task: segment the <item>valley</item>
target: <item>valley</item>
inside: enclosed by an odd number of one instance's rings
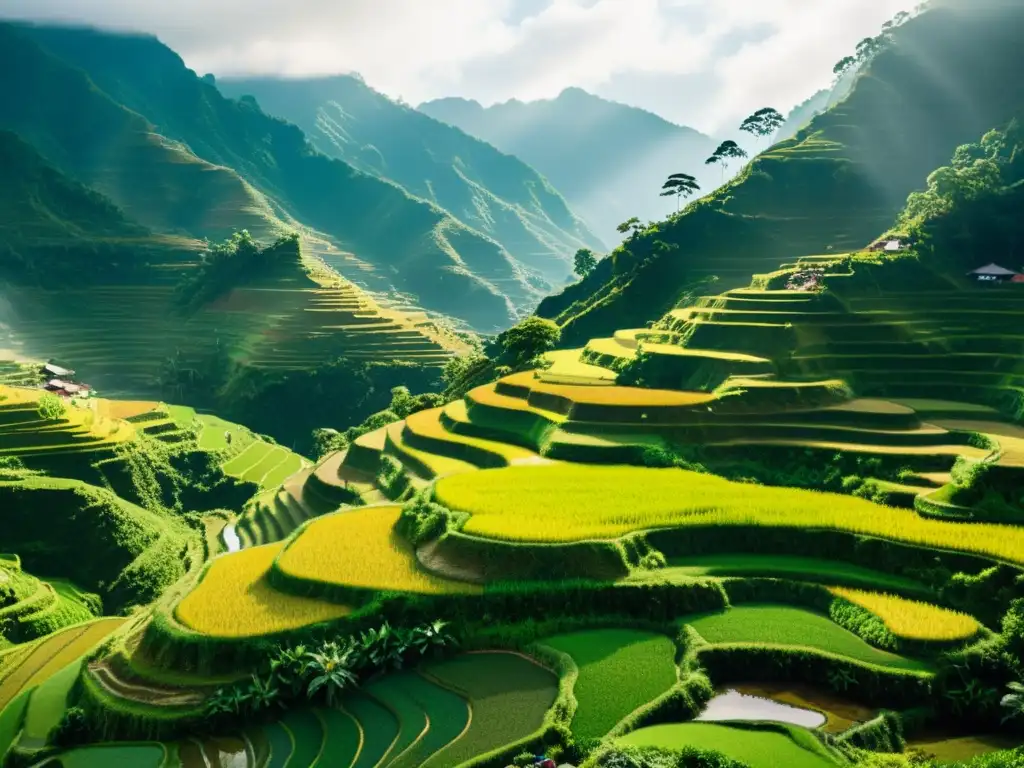
[[[0,84],[0,714],[0,765],[19,768],[1016,768],[1024,758],[1024,223],[1024,93],[1008,74],[1019,60],[1021,8],[1001,0],[939,0],[893,17],[836,67],[833,83],[784,114],[766,107],[746,150],[571,87],[555,99],[483,105],[460,97],[431,100],[416,110],[355,75],[199,74],[157,36],[0,19],[0,61],[25,75]],[[684,183],[699,160],[705,189],[647,216],[633,190],[654,167]],[[611,136],[651,150],[617,180],[596,181],[621,158]],[[612,221],[621,194],[648,220]],[[717,163],[748,161],[716,190]]]

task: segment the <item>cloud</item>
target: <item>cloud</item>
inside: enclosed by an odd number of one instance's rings
[[[225,0],[4,0],[0,16],[82,22],[108,28],[141,30],[156,34],[200,73],[309,75],[359,71],[373,87],[413,102],[454,94],[488,103],[513,99],[551,98],[568,86],[577,86],[658,112],[676,121],[714,132],[762,105],[787,110],[830,81],[832,63],[907,3],[903,0],[643,0]]]

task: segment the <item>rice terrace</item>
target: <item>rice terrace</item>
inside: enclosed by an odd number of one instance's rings
[[[645,12],[612,2],[510,3],[472,18],[444,0],[430,7],[395,0],[389,13],[271,2],[273,25],[254,14],[231,27],[201,4],[148,16],[123,3],[113,31],[97,0],[54,24],[44,1],[1,14],[0,153],[0,767],[25,768],[1024,768],[1024,255],[1024,6],[1008,0],[933,0],[893,15],[885,3],[765,4],[763,47],[743,37],[762,17],[722,18],[705,30],[654,2],[657,34],[644,39]],[[612,20],[609,42],[624,58],[609,71],[622,102],[575,87],[565,61]],[[544,75],[565,89],[549,99],[517,85],[544,30],[556,30],[564,58],[543,56]],[[635,73],[674,83],[660,40],[692,49],[686,77],[716,82],[705,92],[641,87]],[[738,88],[729,72],[753,67],[768,74]],[[450,95],[413,106],[375,80],[413,95]],[[485,61],[459,47],[504,42]]]

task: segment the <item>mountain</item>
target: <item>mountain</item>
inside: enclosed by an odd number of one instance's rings
[[[422,104],[419,109],[430,116],[457,127],[521,159],[542,173],[565,197],[571,206],[606,243],[621,242],[615,226],[634,215],[646,221],[662,219],[675,203],[657,196],[668,173],[685,172],[696,176],[706,190],[719,184],[719,171],[707,169],[703,162],[718,145],[714,140],[690,128],[675,125],[647,111],[603,99],[576,88],[566,89],[555,99],[523,103],[515,100],[485,108],[476,102],[455,98],[440,99]]]
[[[692,204],[684,213],[640,232],[585,279],[542,303],[537,313],[562,322],[565,343],[574,343],[624,327],[637,327],[669,309],[689,293],[707,290],[699,281],[717,277],[716,291],[746,285],[749,275],[773,271],[778,264],[798,257],[860,248],[889,228],[912,190],[923,187],[929,172],[945,163],[955,148],[1012,117],[1024,100],[1024,84],[1006,73],[1017,72],[1024,63],[1017,30],[1024,21],[1024,8],[997,0],[971,3],[963,0],[941,4],[895,29],[892,42],[857,76],[848,97],[814,119],[793,138],[774,145],[751,162],[738,177],[718,191]]]
[[[107,198],[63,174],[47,162],[32,146],[10,131],[0,130],[0,273],[57,286],[68,281],[92,280],[144,266],[151,260],[170,258],[174,249],[187,250],[193,245],[185,240],[155,236],[146,228],[131,220]]]
[[[561,287],[572,271],[572,256],[581,246],[603,251],[603,245],[570,210],[559,193],[531,167],[460,130],[383,96],[352,75],[309,79],[216,79],[219,90],[232,98],[252,96],[264,111],[297,124],[320,152],[345,161],[364,172],[394,181],[415,196],[425,198],[448,211],[465,225],[501,243],[515,259]]]
[[[501,328],[514,320],[520,308],[534,299],[516,261],[495,241],[465,226],[433,203],[415,198],[399,187],[314,150],[298,127],[265,114],[254,104],[231,100],[186,67],[178,55],[151,36],[106,33],[90,29],[5,24],[0,31],[0,62],[7,71],[19,71],[19,78],[6,78],[0,89],[0,127],[10,127],[37,146],[55,165],[102,192],[139,221],[159,231],[181,231],[197,236],[222,236],[242,227],[270,234],[285,225],[319,232],[337,249],[354,254],[356,260],[376,273],[378,284],[405,292],[423,307],[453,316],[479,329]],[[353,260],[337,257],[333,266],[346,269]]]

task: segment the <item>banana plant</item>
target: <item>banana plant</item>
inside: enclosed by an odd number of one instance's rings
[[[1000,701],[1000,706],[1008,710],[1007,714],[1002,718],[1001,722],[1004,723],[1018,717],[1024,716],[1024,683],[1016,682],[1011,682],[1006,685],[1011,692],[1004,695]]]
[[[280,698],[280,689],[275,682],[273,676],[269,674],[265,680],[257,674],[253,674],[250,684],[245,692],[249,709],[253,712],[261,712],[269,709],[276,705],[284,705]]]
[[[322,688],[326,693],[327,706],[332,706],[339,695],[356,681],[356,676],[350,667],[353,660],[351,646],[342,647],[335,642],[324,643],[319,652],[310,653],[308,671],[314,676],[307,687],[307,695],[311,700]]]
[[[270,663],[270,675],[276,680],[286,693],[292,696],[296,696],[300,694],[304,686],[310,661],[308,647],[301,644],[290,648],[282,647],[278,649]]]
[[[426,656],[430,650],[439,650],[449,645],[453,645],[455,640],[447,630],[448,623],[439,619],[428,624],[414,628],[411,634],[411,647],[418,656]]]

